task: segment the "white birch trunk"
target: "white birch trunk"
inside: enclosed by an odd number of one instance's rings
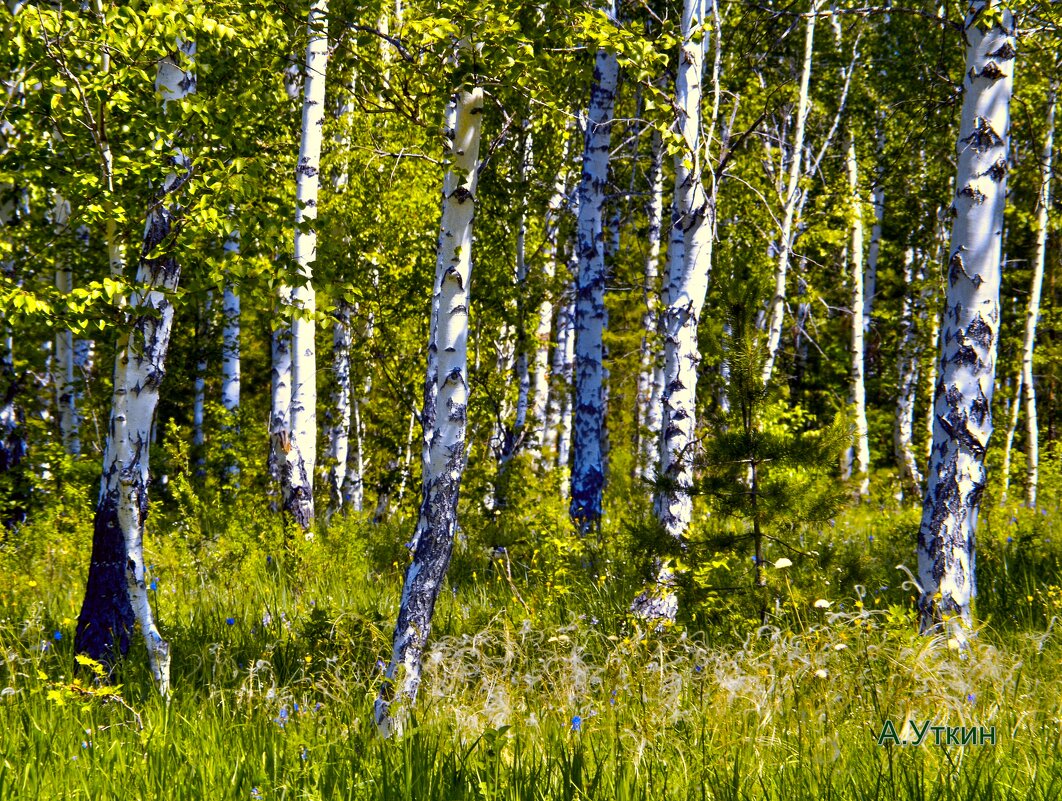
[[[1016,378],[1016,385],[1012,395],[1008,400],[1007,411],[1009,415],[1009,424],[1006,431],[1001,470],[1002,487],[1000,497],[1000,504],[1004,505],[1007,501],[1009,490],[1013,445],[1014,438],[1018,425],[1023,394],[1023,370],[1019,367]]]
[[[907,497],[922,497],[922,478],[914,452],[913,441],[915,402],[918,379],[918,349],[914,321],[912,294],[913,285],[921,282],[924,278],[924,258],[920,255],[916,266],[914,248],[909,247],[905,252],[904,279],[905,290],[902,305],[900,328],[900,344],[897,370],[898,386],[895,411],[894,436],[894,452],[900,469],[903,491]]]
[[[1036,506],[1038,481],[1039,445],[1033,358],[1046,255],[1051,194],[1051,184],[1053,164],[1053,143],[1056,103],[1055,86],[1050,91],[1046,131],[1041,165],[1042,171],[1042,180],[1037,223],[1037,244],[1028,307],[1026,315],[1022,356],[1022,376],[1024,405],[1026,413],[1026,504],[1031,508]]]
[[[696,395],[699,355],[697,332],[711,270],[713,217],[712,200],[704,190],[701,105],[703,72],[709,37],[706,25],[710,12],[710,0],[686,0],[682,17],[682,41],[676,85],[676,126],[684,141],[674,160],[676,177],[669,261],[667,306],[661,311],[664,342],[664,366],[659,476],[663,484],[657,491],[654,507],[657,519],[672,538],[683,539],[692,517],[693,452],[696,433]]]
[[[784,199],[783,214],[780,236],[780,246],[776,268],[774,292],[770,306],[767,330],[766,357],[762,373],[763,384],[768,383],[771,379],[784,325],[787,274],[792,251],[793,229],[800,192],[799,186],[806,122],[809,106],[809,89],[813,58],[815,25],[818,12],[821,4],[820,0],[811,0],[811,6],[806,25],[805,45],[793,141],[793,147]]]
[[[231,277],[227,275],[223,291],[222,326],[222,370],[221,403],[233,423],[239,412],[241,388],[241,354],[240,350],[241,316],[240,298]],[[237,230],[226,239],[224,249],[231,259],[239,255],[239,234]]]
[[[558,240],[560,223],[566,200],[566,187],[565,174],[562,169],[558,174],[545,217],[545,237],[543,245],[543,274],[547,288],[538,307],[538,317],[535,336],[534,369],[534,379],[532,392],[531,413],[536,431],[533,439],[536,461],[540,462],[550,437],[549,400],[550,378],[551,374],[549,356],[554,310],[550,287],[556,274],[558,254]]]
[[[604,429],[604,355],[603,334],[606,323],[605,294],[605,247],[603,225],[604,197],[608,176],[612,121],[619,67],[616,55],[600,49],[596,55],[588,114],[580,185],[577,233],[579,258],[574,325],[575,346],[574,459],[571,478],[570,516],[583,533],[600,524],[604,479],[602,440]],[[605,6],[614,19],[615,9],[610,0]]]
[[[341,298],[337,304],[333,329],[333,368],[335,384],[332,402],[333,418],[329,433],[330,468],[329,483],[331,500],[330,511],[341,511],[346,501],[345,487],[347,479],[349,448],[349,437],[352,421],[351,352],[351,306],[347,300]]]
[[[166,177],[159,199],[148,212],[136,282],[143,287],[133,293],[128,306],[128,326],[119,339],[116,355],[109,433],[104,453],[99,500],[95,516],[92,554],[85,597],[79,618],[75,645],[78,651],[109,665],[117,652],[126,654],[136,624],[145,638],[151,670],[160,693],[168,695],[170,675],[170,649],[155,624],[149,601],[143,551],[144,526],[148,507],[150,441],[175,313],[172,298],[180,278],[180,266],[172,255],[165,252],[179,210],[173,196],[190,177],[191,162],[178,151],[172,162],[175,171]],[[159,63],[156,87],[166,101],[181,100],[196,91],[195,73],[184,70],[178,58],[190,62],[196,52],[194,42],[179,42],[180,56],[168,57]]]
[[[647,209],[646,259],[643,290],[645,309],[642,318],[643,334],[636,394],[636,410],[638,445],[635,460],[634,479],[656,477],[659,458],[659,434],[662,411],[660,407],[660,392],[654,380],[658,374],[663,381],[663,371],[658,338],[659,308],[659,269],[663,207],[663,140],[657,130],[652,137],[649,179],[650,194]]]
[[[328,51],[328,0],[312,0],[308,20],[309,42],[306,53],[300,153],[296,170],[295,257],[299,280],[292,294],[295,315],[292,324],[291,439],[293,446],[288,452],[288,461],[297,460],[282,476],[291,484],[285,488],[285,497],[299,499],[298,505],[288,506],[308,538],[312,538],[313,496],[317,441],[316,386],[316,296],[312,281],[313,264],[316,259],[317,234],[313,224],[316,220],[325,107],[325,88]]]
[[[61,440],[66,453],[72,455],[80,454],[79,423],[74,365],[74,344],[72,332],[68,329],[57,333],[55,344],[56,363],[54,372],[57,413]],[[70,213],[70,202],[57,194],[51,216],[58,237],[67,233]],[[68,294],[73,291],[73,277],[70,265],[64,261],[57,266],[55,274],[56,289],[61,293]]]
[[[850,346],[850,386],[849,403],[852,408],[854,428],[854,443],[846,452],[845,477],[854,476],[858,482],[857,494],[864,498],[869,492],[869,450],[866,408],[864,356],[864,302],[863,225],[862,202],[859,195],[858,166],[854,135],[850,136],[846,160],[850,194],[852,203],[850,261],[852,288],[851,302],[852,312],[852,334]]]
[[[211,317],[213,302],[213,290],[207,290],[201,313],[196,345],[197,354],[193,384],[192,443],[195,449],[195,464],[197,477],[204,477],[206,472],[205,437],[205,420],[206,376],[208,365],[206,357],[208,339],[212,330]]]
[[[965,641],[964,627],[972,623],[971,600],[976,594],[974,537],[980,500],[986,484],[985,453],[992,428],[991,413],[998,334],[1001,240],[1008,162],[1009,114],[1015,52],[1012,14],[990,0],[975,0],[970,4],[964,31],[968,42],[961,123],[958,139],[958,163],[950,256],[948,266],[939,381],[936,388],[934,436],[918,543],[921,625],[923,632],[937,630],[949,616],[948,629],[960,643]],[[991,8],[1000,18],[983,31],[981,13]]]
[[[383,735],[400,734],[410,706],[415,700],[421,677],[421,657],[430,634],[434,608],[450,559],[457,522],[457,503],[464,464],[468,392],[467,355],[469,285],[472,263],[472,236],[483,103],[483,90],[475,88],[457,93],[450,140],[450,168],[444,179],[442,217],[432,307],[437,317],[434,347],[434,400],[437,413],[427,437],[427,458],[423,465],[423,500],[412,546],[412,559],[406,573],[393,642],[393,653],[386,672],[386,679],[375,705],[375,721]]]
[[[871,203],[874,214],[874,219],[867,254],[864,287],[864,306],[863,315],[864,331],[869,333],[876,290],[877,271],[885,207],[884,177],[885,123],[884,117],[879,117],[879,123],[877,151],[877,163],[874,184],[871,190]]]

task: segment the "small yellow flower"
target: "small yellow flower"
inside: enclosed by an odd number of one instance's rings
[[[28,586],[32,588],[38,586],[38,584],[35,580],[31,580],[29,581],[28,582]]]
[[[814,675],[819,678],[824,679],[828,678],[828,672],[824,669],[819,668]]]

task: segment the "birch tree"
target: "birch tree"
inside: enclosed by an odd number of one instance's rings
[[[60,435],[64,450],[70,455],[80,454],[79,424],[74,365],[74,345],[73,332],[68,328],[57,332],[55,346],[56,357],[55,378],[56,403]],[[57,237],[63,236],[68,230],[71,203],[57,194],[52,212],[52,218]],[[56,268],[55,275],[56,290],[64,294],[72,293],[73,286],[73,274],[68,259],[63,259]]]
[[[964,23],[967,48],[951,241],[947,272],[939,379],[935,389],[933,442],[917,548],[922,632],[935,631],[950,617],[949,631],[960,644],[966,639],[962,629],[972,623],[971,602],[976,593],[974,537],[980,501],[986,484],[984,457],[991,430],[991,409],[998,337],[1001,236],[1009,159],[1010,108],[1015,50],[1012,14],[993,0],[973,0]]]
[[[662,481],[654,502],[656,517],[672,539],[683,538],[692,518],[693,449],[696,431],[697,365],[700,359],[697,333],[711,269],[714,199],[705,191],[701,104],[703,73],[709,38],[707,26],[711,0],[686,0],[682,16],[682,39],[676,83],[676,128],[682,139],[675,157],[675,187],[667,285],[667,305],[661,310],[664,355],[659,477]]]
[[[616,55],[600,48],[596,54],[585,135],[582,171],[580,183],[577,233],[579,262],[577,275],[574,325],[575,343],[575,388],[570,510],[571,519],[585,532],[598,525],[601,517],[604,476],[602,445],[604,422],[604,356],[603,335],[606,318],[604,299],[605,285],[605,247],[603,225],[605,192],[608,176],[612,120],[619,69]],[[605,9],[610,20],[615,20],[615,4],[609,0]]]
[[[645,307],[641,320],[644,330],[636,393],[637,433],[637,452],[635,458],[635,479],[655,476],[659,453],[659,436],[662,411],[660,406],[663,381],[663,366],[655,336],[658,327],[660,302],[659,281],[659,270],[663,208],[663,140],[659,132],[655,131],[652,138],[649,177],[649,201],[647,207],[646,259],[644,276],[643,295]]]
[[[152,675],[161,694],[169,693],[171,649],[156,627],[149,600],[143,553],[144,524],[148,509],[150,439],[172,330],[174,308],[172,299],[180,277],[180,265],[170,251],[173,229],[179,213],[175,196],[191,175],[191,161],[177,149],[157,200],[148,212],[137,274],[138,289],[132,293],[127,308],[127,320],[117,345],[110,421],[94,525],[93,546],[84,601],[78,620],[75,645],[78,651],[109,665],[117,653],[126,654],[136,624],[145,638]],[[191,67],[195,52],[195,42],[181,41],[175,54],[159,62],[156,86],[165,103],[184,100],[196,91],[196,79]]]
[[[375,722],[384,736],[401,733],[407,709],[415,701],[421,678],[421,658],[431,631],[434,608],[450,559],[457,522],[458,495],[464,467],[468,393],[467,353],[469,290],[472,262],[472,227],[475,210],[483,100],[483,90],[477,87],[460,88],[452,98],[447,117],[450,167],[444,179],[441,223],[433,293],[425,403],[422,501],[417,527],[410,545],[412,558],[406,572],[393,641],[393,651],[375,707]]]
[[[779,240],[780,244],[775,271],[775,283],[768,316],[766,351],[767,355],[762,372],[762,379],[765,384],[771,379],[784,324],[787,275],[791,257],[794,221],[800,196],[799,182],[807,116],[810,103],[809,90],[814,48],[814,37],[816,20],[821,4],[820,0],[812,0],[807,18],[804,50],[793,138],[793,146],[783,204],[783,215]]]
[[[241,358],[240,345],[241,303],[230,271],[226,274],[223,291],[222,316],[222,359],[221,404],[227,415],[226,425],[235,428],[240,408],[241,382]],[[223,246],[227,259],[237,259],[240,251],[239,230],[234,230],[227,235]],[[226,473],[231,478],[235,478],[239,472],[239,466],[232,456],[232,460],[226,466]],[[226,441],[226,447],[231,449],[231,444]]]
[[[850,135],[846,160],[851,202],[851,240],[850,244],[851,318],[849,401],[852,411],[854,426],[854,442],[846,452],[842,474],[845,479],[854,476],[858,479],[857,493],[862,497],[869,493],[869,450],[866,402],[864,356],[864,301],[863,225],[862,204],[859,194],[858,165],[854,134]]]
[[[1040,313],[1041,296],[1047,245],[1053,162],[1053,145],[1057,86],[1052,86],[1049,93],[1047,121],[1041,164],[1042,175],[1038,206],[1036,252],[1033,265],[1033,274],[1025,322],[1021,374],[1026,421],[1025,453],[1026,457],[1026,505],[1035,508],[1037,497],[1039,458],[1039,441],[1033,361],[1037,324]]]
[[[895,457],[900,468],[903,491],[910,497],[921,496],[922,478],[914,451],[913,441],[915,402],[918,379],[918,348],[912,294],[913,288],[924,280],[924,259],[920,253],[916,262],[916,253],[914,247],[907,247],[905,254],[903,277],[904,285],[900,325],[900,344],[897,368],[897,391],[893,437]]]
[[[306,53],[300,151],[296,173],[295,253],[298,282],[292,290],[291,365],[290,440],[279,443],[279,451],[284,454],[281,476],[284,506],[310,539],[314,514],[313,485],[317,446],[315,313],[316,296],[313,284],[313,264],[316,258],[317,234],[313,224],[316,218],[325,108],[325,85],[328,54],[328,0],[311,0],[308,25],[309,41]]]

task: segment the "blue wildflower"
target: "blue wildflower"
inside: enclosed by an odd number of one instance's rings
[[[57,641],[61,641],[63,636],[61,632],[62,631],[56,630],[54,633],[54,640]]]
[[[293,705],[294,710],[296,713],[299,712],[299,706],[297,702],[294,702]]]
[[[1013,543],[1013,537],[1009,536],[1006,538],[1006,542],[1009,544]]]
[[[971,693],[966,696],[966,700],[970,703],[972,704],[974,703],[976,699],[976,695],[973,693]]]
[[[868,537],[868,541],[872,543],[874,542],[874,537],[873,535],[869,535]]]
[[[150,584],[150,590],[153,591],[157,591],[158,586],[158,582],[157,579],[153,578]]]
[[[308,750],[304,745],[300,752],[300,757],[302,761],[306,761],[309,755]]]
[[[252,799],[262,799],[262,794],[258,787],[253,787],[250,794]]]
[[[571,721],[571,730],[577,732],[581,731],[582,719],[580,715],[574,715]]]
[[[234,625],[236,621],[234,617],[227,617],[226,620],[227,625],[232,626]]]
[[[319,710],[323,708],[323,704],[321,702],[317,702],[314,707],[314,712],[321,711]]]
[[[695,665],[694,669],[696,673],[701,673],[703,670],[703,666],[699,665]]]

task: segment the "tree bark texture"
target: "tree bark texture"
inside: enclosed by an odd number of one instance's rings
[[[1012,15],[992,0],[975,0],[970,6],[965,25],[967,48],[950,255],[947,266],[939,381],[935,387],[933,443],[917,549],[921,597],[919,602],[922,631],[933,631],[945,620],[972,623],[971,601],[975,595],[975,532],[980,501],[986,484],[985,453],[992,428],[991,411],[1000,316],[999,303],[1001,241],[1009,157],[1008,148],[1015,48]],[[981,13],[990,9],[999,12],[999,21],[984,21]],[[948,626],[962,643],[962,627]]]
[[[425,436],[426,450],[423,466],[423,490],[420,517],[411,547],[413,557],[406,572],[393,642],[393,652],[375,708],[375,720],[382,734],[400,733],[408,706],[415,701],[421,678],[421,658],[431,630],[434,608],[450,560],[457,523],[458,494],[464,465],[468,393],[467,353],[469,289],[472,261],[472,236],[483,102],[482,89],[461,90],[455,99],[450,141],[450,168],[444,179],[442,213],[432,307],[436,316],[432,349],[436,356],[435,366],[429,365],[429,380],[434,381],[434,416]]]
[[[76,650],[110,666],[118,655],[127,652],[135,624],[146,639],[150,668],[159,691],[165,695],[169,692],[171,650],[155,624],[149,600],[143,552],[144,529],[148,508],[150,442],[174,319],[173,297],[180,277],[180,266],[170,252],[173,227],[179,213],[175,196],[191,175],[191,162],[178,150],[157,202],[148,213],[137,275],[138,288],[129,300],[127,325],[117,344],[110,422],[104,454],[100,490],[94,521],[93,545],[86,590],[75,637]],[[156,87],[166,102],[183,99],[196,91],[196,76],[180,61],[191,62],[195,53],[194,42],[179,42],[179,55],[167,57],[159,64]]]
[[[612,120],[619,69],[616,55],[600,49],[596,54],[586,130],[580,186],[577,233],[579,266],[576,278],[575,328],[575,381],[573,462],[571,478],[570,513],[572,519],[583,532],[598,526],[601,517],[604,480],[602,441],[604,425],[604,393],[603,334],[606,323],[606,312],[604,300],[606,271],[603,220],[605,193],[608,176]]]

